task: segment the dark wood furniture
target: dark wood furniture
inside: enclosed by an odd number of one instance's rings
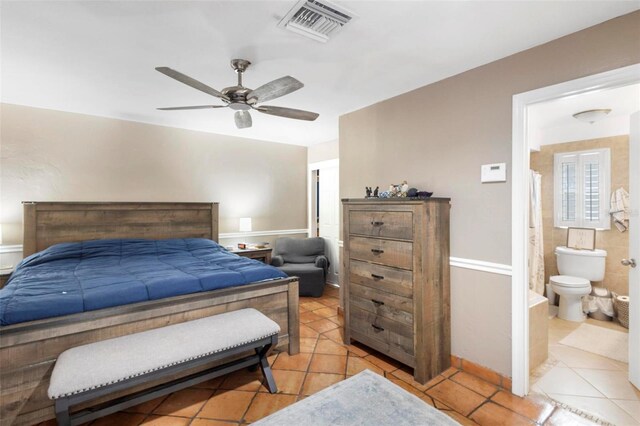
[[[270,266],[272,257],[272,248],[267,248],[257,249],[259,248],[240,249],[234,248],[231,252],[240,256],[249,258],[259,260],[265,263]]]
[[[436,198],[417,200],[396,199],[343,199],[344,269],[345,344],[356,340],[414,368],[414,379],[423,384],[450,366],[450,304],[449,269],[449,222],[450,198]]]
[[[54,417],[53,402],[47,398],[48,381],[57,356],[65,350],[75,346],[248,307],[254,307],[280,325],[279,346],[287,346],[290,354],[299,353],[298,281],[295,277],[199,293],[185,295],[7,326],[0,328],[0,418],[3,424],[34,424]],[[24,255],[26,256],[60,242],[108,238],[148,238],[152,239],[200,237],[218,241],[218,203],[148,203],[126,202],[84,203],[52,202],[26,202],[24,206]]]

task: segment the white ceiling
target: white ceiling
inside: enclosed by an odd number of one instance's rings
[[[527,111],[529,136],[532,148],[536,149],[542,145],[553,144],[628,134],[630,130],[630,115],[640,110],[640,83],[612,89],[595,91],[529,106]],[[578,120],[573,117],[575,113],[593,109],[611,109],[610,113],[604,119],[591,123]]]
[[[291,1],[123,1],[15,2],[1,1],[1,95],[2,102],[89,114],[286,143],[310,145],[338,138],[338,116],[640,8],[639,1],[466,1],[337,1],[359,16],[332,40],[324,45],[276,27],[280,18],[297,2]],[[254,128],[239,130],[234,127],[232,110],[156,111],[156,107],[217,103],[216,99],[170,79],[154,70],[156,66],[170,66],[219,90],[235,84],[235,75],[228,64],[231,58],[246,58],[255,63],[245,75],[245,86],[253,88],[289,73],[307,85],[303,89],[267,104],[310,110],[321,114],[316,122],[305,122],[253,113]]]

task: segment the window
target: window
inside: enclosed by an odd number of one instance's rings
[[[586,151],[554,154],[554,227],[578,227],[604,229],[610,229],[609,207],[610,175],[610,150],[608,148]]]

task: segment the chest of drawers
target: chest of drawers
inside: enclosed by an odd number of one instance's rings
[[[450,202],[449,198],[433,198],[425,200],[395,199],[343,199],[344,276],[345,344],[356,340],[414,368],[414,379],[423,384],[450,366],[449,216]]]

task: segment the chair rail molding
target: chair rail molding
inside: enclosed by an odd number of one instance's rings
[[[510,265],[479,260],[454,257],[450,257],[450,266],[497,274],[511,276],[512,274],[512,266]]]
[[[14,244],[12,245],[0,245],[0,253],[22,253],[23,249],[23,248],[22,244]]]
[[[248,237],[266,236],[283,235],[288,235],[305,234],[305,235],[309,233],[309,229],[305,228],[303,229],[294,229],[272,230],[258,231],[242,232],[220,233],[219,236],[220,239],[226,239]]]
[[[222,233],[218,234],[220,239],[227,239],[249,237],[268,236],[291,235],[308,235],[308,228],[304,228],[302,229],[293,229],[273,230],[242,232]],[[23,244],[12,244],[10,245],[0,245],[0,254],[11,253],[22,253],[23,249]]]

